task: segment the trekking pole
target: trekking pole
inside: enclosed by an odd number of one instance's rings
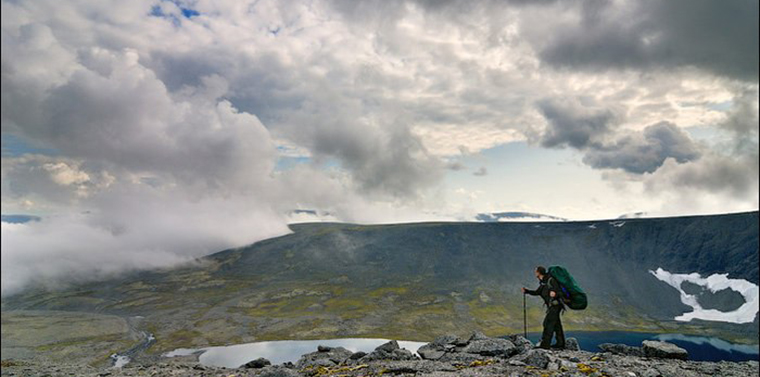
[[[524,292],[523,295],[523,303],[524,323],[524,336],[527,340],[527,317],[526,300],[526,296]]]

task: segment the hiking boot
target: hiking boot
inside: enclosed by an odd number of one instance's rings
[[[555,344],[551,346],[551,349],[555,349],[560,350],[565,349],[565,344]]]
[[[545,344],[540,344],[535,348],[541,349],[543,349],[548,350],[552,348],[549,345]]]

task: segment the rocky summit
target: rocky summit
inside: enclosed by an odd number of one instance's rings
[[[672,343],[645,341],[641,347],[607,344],[601,346],[602,352],[580,351],[574,338],[568,338],[569,350],[547,350],[535,348],[530,341],[519,335],[494,338],[477,331],[465,338],[454,335],[442,335],[420,348],[417,353],[401,348],[397,341],[388,341],[369,353],[353,352],[342,347],[320,346],[313,352],[302,355],[296,363],[289,362],[274,366],[269,360],[252,355],[250,361],[237,368],[220,368],[201,365],[198,361],[198,353],[192,356],[135,361],[121,368],[99,369],[84,365],[58,363],[2,361],[2,376],[78,376],[87,377],[124,376],[229,377],[259,376],[263,377],[370,376],[481,376],[520,377],[524,376],[549,377],[657,377],[726,376],[747,377],[758,376],[758,362],[703,362],[689,361],[687,352]]]

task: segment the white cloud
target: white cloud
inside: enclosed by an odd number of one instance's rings
[[[286,231],[287,213],[294,208],[316,208],[345,221],[382,222],[462,218],[456,213],[476,213],[471,196],[454,194],[442,184],[444,176],[464,167],[451,162],[512,142],[534,142],[551,127],[535,104],[542,99],[561,99],[617,116],[606,132],[605,169],[643,143],[613,143],[625,135],[637,135],[653,124],[668,122],[675,127],[700,126],[731,130],[731,153],[706,151],[699,160],[676,164],[658,154],[654,173],[642,176],[609,173],[616,188],[650,190],[652,199],[636,198],[643,207],[624,210],[656,212],[684,184],[699,193],[673,212],[757,207],[757,200],[746,191],[757,186],[757,178],[710,179],[720,172],[754,167],[752,139],[741,136],[758,128],[746,117],[757,104],[757,83],[725,78],[747,76],[743,65],[688,64],[694,44],[662,69],[635,69],[613,70],[564,69],[562,64],[544,61],[560,30],[577,31],[587,13],[582,3],[510,4],[487,2],[472,4],[384,1],[357,3],[337,1],[200,1],[189,3],[142,1],[118,2],[2,1],[2,131],[34,142],[52,153],[47,155],[2,156],[2,209],[55,216],[29,228],[3,230],[4,286],[21,286],[5,279],[5,272],[28,261],[19,257],[31,245],[50,248],[50,255],[68,255],[91,269],[101,260],[103,247],[116,253],[112,271],[169,264],[221,248],[240,245]],[[17,282],[62,277],[41,254],[39,272],[13,276]],[[562,216],[584,218],[587,203],[567,203]],[[277,169],[279,158],[296,158],[299,163],[283,172]],[[726,122],[725,111],[714,106],[729,101],[735,103]],[[133,252],[147,259],[156,250],[156,260],[132,261],[128,256]],[[478,200],[503,204],[505,199],[480,194]],[[181,14],[183,5],[200,13],[189,19]],[[67,235],[59,246],[43,239]],[[496,179],[495,169],[488,165],[488,181]],[[486,187],[468,188],[469,193],[488,192]],[[678,24],[661,32],[678,34]],[[553,26],[540,21],[549,17],[558,20]],[[595,208],[614,207],[602,199]],[[566,135],[567,129],[553,129],[555,135]],[[131,234],[144,234],[136,244]],[[120,229],[114,235],[101,229]]]

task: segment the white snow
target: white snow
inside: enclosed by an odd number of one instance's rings
[[[110,356],[114,361],[113,368],[121,368],[129,363],[132,360],[127,356],[120,355],[116,354],[114,354]]]
[[[614,227],[619,228],[625,225],[626,222],[624,221],[613,221],[613,222],[608,223]]]
[[[596,224],[591,224],[593,225],[589,225],[588,228],[592,229],[596,229],[596,227],[597,229]]]
[[[167,357],[171,357],[188,356],[194,354],[192,353],[201,352],[205,352],[205,349],[194,349],[180,348],[166,353],[161,356]]]
[[[691,306],[694,310],[674,318],[678,321],[690,321],[694,319],[742,324],[753,322],[760,308],[760,291],[758,286],[744,279],[730,279],[727,274],[713,274],[706,278],[702,278],[699,273],[683,274],[673,274],[659,267],[656,271],[649,271],[658,279],[677,289],[680,293],[681,301],[686,305]],[[704,287],[714,293],[726,289],[730,289],[739,293],[744,297],[745,303],[733,311],[725,312],[714,309],[705,309],[699,304],[695,295],[687,294],[681,287],[682,282],[689,282]]]

